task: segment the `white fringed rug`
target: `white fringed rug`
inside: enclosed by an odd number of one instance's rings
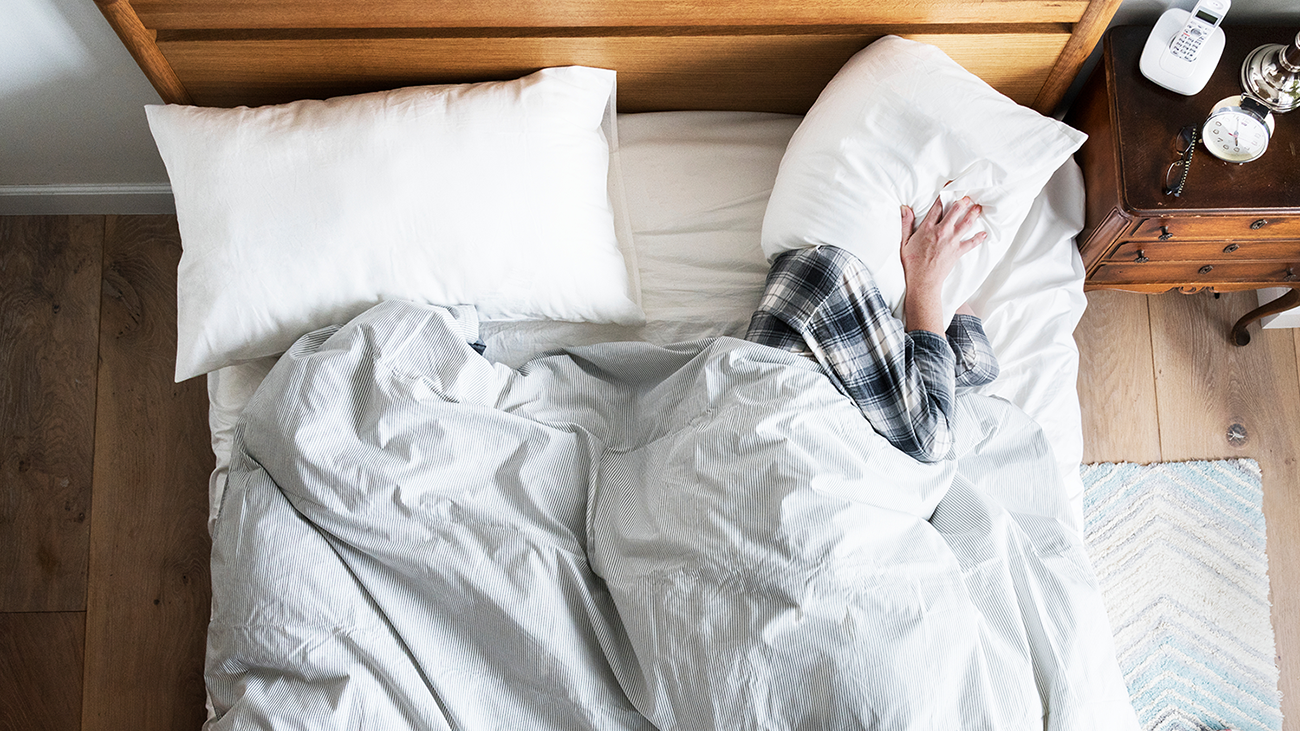
[[[1083,466],[1085,539],[1103,593],[1115,639],[1118,660],[1138,716],[1146,731],[1192,731],[1231,728],[1235,731],[1280,731],[1282,723],[1270,609],[1260,468],[1252,459],[1151,464],[1100,464]]]

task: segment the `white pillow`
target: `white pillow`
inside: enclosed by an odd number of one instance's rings
[[[150,126],[171,178],[183,246],[178,283],[177,381],[234,363],[281,353],[300,335],[329,323],[343,323],[383,299],[405,299],[443,305],[474,304],[484,319],[542,319],[639,324],[643,319],[630,266],[619,246],[608,191],[610,146],[601,124],[612,125],[615,72],[585,67],[550,68],[514,81],[424,87],[259,108],[218,109],[167,105],[147,108]]]
[[[763,221],[762,246],[769,260],[785,250],[831,244],[854,252],[872,272],[886,301],[898,312],[903,298],[904,278],[898,251],[901,237],[900,206],[906,203],[922,218],[940,194],[945,205],[967,194],[983,207],[982,228],[990,235],[984,244],[963,257],[946,283],[943,298],[946,319],[975,292],[1006,251],[1044,183],[1082,143],[1087,135],[1007,99],[932,46],[887,35],[852,57],[825,88],[793,136],[781,164]]]

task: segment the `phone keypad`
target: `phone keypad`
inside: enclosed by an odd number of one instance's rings
[[[1174,37],[1170,47],[1171,52],[1177,57],[1189,61],[1193,60],[1204,40],[1208,35],[1204,29],[1191,25]]]

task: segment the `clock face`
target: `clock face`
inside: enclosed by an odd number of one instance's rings
[[[1204,124],[1202,137],[1208,150],[1217,157],[1228,161],[1241,163],[1253,160],[1261,156],[1267,148],[1270,132],[1264,122],[1257,117],[1239,108],[1230,108],[1218,110]]]

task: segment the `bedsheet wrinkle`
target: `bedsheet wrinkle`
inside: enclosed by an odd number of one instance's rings
[[[470,348],[453,311],[392,301],[295,346],[271,371],[237,426],[229,480],[215,524],[207,680],[216,713],[208,728],[849,729],[1136,729],[1094,578],[1071,518],[1071,506],[1052,449],[1035,423],[1005,401],[969,393],[957,398],[957,460],[916,463],[877,435],[811,360],[725,336],[666,348],[643,343],[603,343],[538,358],[517,369],[491,363]]]

